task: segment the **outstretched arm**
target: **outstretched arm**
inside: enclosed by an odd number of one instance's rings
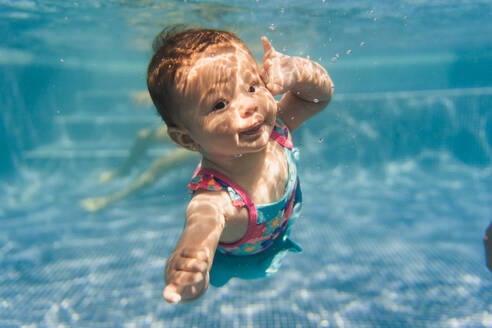
[[[175,249],[167,261],[165,273],[166,286],[163,292],[163,296],[166,301],[172,303],[177,303],[183,301],[193,301],[202,295],[207,289],[209,282],[209,273],[212,266],[214,254],[225,224],[225,218],[220,204],[224,198],[220,193],[201,193],[194,196],[187,209],[186,214],[186,225]]]
[[[279,103],[279,116],[292,132],[305,121],[319,112],[327,106],[333,94],[333,84],[329,75],[322,66],[310,60],[299,57],[291,57],[280,53],[276,51],[266,37],[262,37],[263,46],[265,51],[261,74],[266,86],[273,95],[284,94]]]

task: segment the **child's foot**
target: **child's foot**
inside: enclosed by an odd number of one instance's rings
[[[80,204],[83,208],[90,212],[95,212],[100,210],[106,207],[109,203],[107,198],[103,197],[99,198],[88,198],[81,201]]]
[[[204,247],[199,249],[193,248],[185,248],[174,252],[169,259],[166,266],[166,280],[167,284],[163,292],[163,296],[166,301],[170,303],[188,302],[198,299],[206,290],[209,283],[210,253],[208,249]]]

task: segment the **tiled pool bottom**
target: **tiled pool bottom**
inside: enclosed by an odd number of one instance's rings
[[[303,215],[292,232],[292,237],[304,247],[304,253],[287,255],[280,271],[272,277],[253,281],[233,280],[221,288],[211,287],[197,303],[172,306],[161,300],[164,261],[174,246],[183,225],[183,213],[187,199],[182,186],[192,165],[171,173],[163,178],[150,190],[97,214],[87,214],[76,204],[80,198],[99,191],[94,179],[100,171],[88,172],[44,172],[25,169],[22,180],[9,187],[3,184],[0,241],[0,327],[34,326],[105,327],[121,326],[134,327],[327,327],[374,326],[441,327],[445,326],[492,327],[492,274],[485,266],[482,239],[492,208],[492,170],[473,168],[456,161],[447,154],[434,152],[414,159],[396,160],[377,167],[363,168],[353,165],[302,171],[304,201]],[[177,189],[173,194],[158,192]]]

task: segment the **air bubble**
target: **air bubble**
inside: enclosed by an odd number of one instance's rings
[[[313,100],[314,103],[319,103],[319,99],[315,98]]]
[[[274,24],[270,24],[269,29],[273,31],[277,28],[276,27]]]
[[[319,138],[318,142],[321,143],[324,141],[324,138]]]
[[[360,41],[360,46],[363,47],[365,46],[365,42],[363,40],[361,43]]]
[[[349,48],[346,52],[347,55],[350,55],[352,52],[351,48],[350,50]]]
[[[235,154],[235,156],[234,154],[235,158],[239,158],[243,156],[243,154]]]
[[[62,57],[59,61],[62,63],[64,63],[64,59]]]

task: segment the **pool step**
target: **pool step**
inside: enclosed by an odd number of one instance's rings
[[[53,122],[55,130],[60,131],[60,138],[64,139],[66,143],[94,144],[101,148],[101,141],[103,141],[112,148],[114,147],[128,145],[137,135],[142,129],[154,128],[161,125],[161,120],[158,116],[148,115],[99,115],[76,114],[72,115],[62,115],[55,117]]]
[[[59,115],[53,119],[53,129],[57,131],[58,137],[53,143],[43,145],[23,153],[23,159],[32,162],[62,161],[75,160],[103,162],[107,161],[120,160],[128,156],[130,148],[138,134],[142,129],[156,128],[161,125],[160,118],[150,115],[122,115],[118,116],[78,114],[71,115]],[[162,147],[150,148],[145,156],[154,158],[160,156],[173,146],[169,144]]]
[[[22,157],[31,163],[35,162],[66,161],[74,160],[81,161],[105,161],[120,160],[127,156],[130,148],[139,132],[145,129],[157,128],[162,125],[162,121],[155,112],[146,91],[132,90],[81,90],[74,95],[74,106],[69,109],[57,110],[55,116],[48,127],[53,130],[54,137],[52,142],[24,152]],[[165,147],[150,149],[146,156],[155,157],[159,156],[164,152],[175,146],[167,145]]]
[[[57,160],[84,159],[118,159],[125,158],[129,153],[129,149],[81,149],[76,147],[68,148],[60,148],[57,146],[43,146],[33,150],[24,152],[23,157],[28,160],[57,159]],[[145,156],[152,157],[159,157],[167,152],[165,150],[153,149],[149,149]]]

